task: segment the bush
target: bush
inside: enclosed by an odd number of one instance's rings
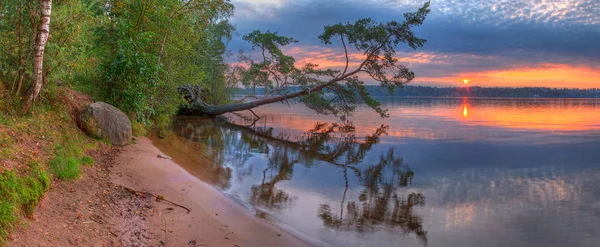
[[[136,121],[132,121],[131,123],[132,131],[133,135],[137,137],[142,136],[146,136],[148,133],[147,127],[143,124],[140,122]]]

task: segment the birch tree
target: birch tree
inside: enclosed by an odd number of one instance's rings
[[[29,92],[29,94],[26,98],[23,105],[23,112],[27,113],[30,111],[34,103],[38,98],[44,82],[43,77],[43,69],[44,53],[50,32],[50,25],[52,4],[52,0],[40,0],[40,21],[38,25],[38,29],[35,41],[33,64],[33,80]]]

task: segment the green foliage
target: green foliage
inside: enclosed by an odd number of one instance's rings
[[[135,115],[135,120],[145,125],[161,128],[167,126],[183,101],[176,90],[183,85],[200,85],[215,92],[210,94],[212,101],[223,102],[224,92],[227,88],[223,87],[224,75],[223,55],[225,51],[225,42],[230,38],[233,28],[225,19],[232,14],[233,6],[226,0],[194,0],[188,1],[160,0],[137,1],[133,0],[112,0],[107,2],[97,16],[103,24],[95,32],[97,51],[101,59],[99,69],[103,75],[103,79],[99,86],[102,90],[102,98],[129,114]]]
[[[154,34],[150,32],[145,32],[126,40],[119,40],[115,57],[103,70],[105,71],[108,90],[107,100],[117,105],[121,109],[127,112],[135,113],[139,121],[145,124],[149,124],[150,119],[156,110],[149,105],[152,96],[158,96],[157,90],[162,85],[158,75],[160,68],[156,62],[158,57],[154,54],[145,52],[152,44]]]
[[[223,62],[227,44],[235,28],[226,20],[233,14],[233,5],[227,0],[192,0],[188,1],[172,0],[53,0],[50,35],[44,58],[44,77],[47,85],[67,85],[114,105],[148,127],[165,127],[183,102],[177,90],[180,85],[200,85],[208,91],[207,100],[216,104],[228,103],[233,84],[226,84],[227,65]],[[37,31],[36,25],[39,21],[39,1],[15,0],[0,3],[0,91],[6,90],[12,98],[19,99],[31,82],[33,41]],[[42,90],[42,101],[47,95],[49,90]]]
[[[18,95],[24,91],[25,84],[30,81],[31,76],[32,60],[29,58],[33,57],[33,35],[36,31],[36,24],[39,19],[39,15],[33,14],[38,7],[38,1],[19,0],[13,1],[5,1],[0,4],[0,65],[0,89],[8,89],[12,93]]]
[[[53,0],[51,27],[50,31],[51,35],[46,47],[45,55],[44,70],[46,79],[54,85],[72,85],[78,87],[85,84],[91,84],[91,82],[98,79],[96,68],[96,61],[93,50],[93,28],[98,25],[90,9],[94,6],[95,1],[83,0]],[[95,95],[93,91],[87,90],[85,92]]]
[[[52,10],[50,36],[46,47],[44,59],[44,79],[49,83],[79,85],[79,81],[88,83],[95,78],[94,58],[91,52],[92,46],[91,31],[96,24],[88,7],[95,1],[69,0],[54,0]],[[4,1],[0,6],[0,12],[2,16],[0,20],[0,68],[0,89],[5,89],[10,93],[5,95],[13,96],[18,99],[29,86],[32,79],[32,70],[33,44],[37,31],[37,24],[39,20],[39,1],[23,0],[15,0],[11,1]]]
[[[34,208],[42,197],[45,192],[50,188],[50,179],[47,173],[41,167],[38,163],[33,162],[28,165],[28,169],[21,175],[14,171],[2,171],[0,174],[0,245],[9,235],[9,230],[17,223],[19,213],[32,214]]]
[[[131,124],[132,130],[132,134],[135,136],[145,136],[148,134],[148,130],[146,126],[143,124],[137,121],[132,121]]]

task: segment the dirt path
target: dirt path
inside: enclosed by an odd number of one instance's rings
[[[263,220],[256,218],[247,210],[223,195],[211,186],[202,182],[169,159],[156,157],[161,153],[148,138],[138,138],[135,144],[116,150],[109,151],[99,156],[95,166],[84,168],[84,175],[79,180],[72,182],[54,182],[51,190],[46,196],[32,218],[25,221],[24,227],[16,230],[7,246],[230,246],[235,247],[258,246],[309,246],[305,242]],[[190,214],[184,209],[164,201],[158,202],[154,197],[144,194],[131,193],[120,186],[161,196],[191,209]]]

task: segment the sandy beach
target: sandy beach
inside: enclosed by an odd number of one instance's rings
[[[31,219],[26,220],[25,226],[16,232],[7,246],[230,246],[234,247],[257,246],[311,246],[309,244],[269,222],[254,216],[252,212],[225,196],[210,185],[199,180],[170,159],[158,157],[161,151],[153,145],[149,138],[136,138],[135,143],[102,155],[97,165],[85,170],[83,177],[73,183],[57,183],[42,202]],[[191,209],[189,213],[184,209],[164,201],[158,201],[150,196],[117,196],[128,193],[118,189],[120,186],[161,196],[168,200]]]
[[[185,210],[166,203],[158,203],[157,207],[158,215],[149,218],[149,225],[155,235],[159,236],[164,235],[165,242],[170,246],[184,246],[188,245],[207,246],[308,246],[303,241],[267,222],[253,216],[250,211],[226,197],[211,186],[197,179],[175,163],[171,159],[159,158],[160,150],[153,146],[151,140],[147,138],[137,138],[136,144],[125,147],[114,161],[119,165],[113,167],[112,181],[113,183],[164,196],[167,199],[192,209],[189,215]],[[175,210],[166,210],[173,207]]]

